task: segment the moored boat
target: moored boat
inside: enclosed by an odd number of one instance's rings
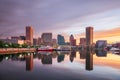
[[[53,47],[49,46],[43,46],[41,47],[36,49],[36,51],[54,51]]]

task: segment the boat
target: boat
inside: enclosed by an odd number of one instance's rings
[[[60,46],[56,49],[54,50],[58,51],[71,51],[71,47],[67,46]]]
[[[36,51],[54,51],[53,47],[49,46],[43,46],[41,47],[36,49]]]

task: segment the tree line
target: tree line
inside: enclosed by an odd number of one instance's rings
[[[3,41],[0,40],[0,48],[27,48],[29,46],[26,44],[21,44],[23,45],[12,43],[7,43]]]

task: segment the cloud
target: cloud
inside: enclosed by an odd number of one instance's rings
[[[85,0],[87,1],[81,0],[74,0],[76,1],[70,0],[34,0],[36,1],[30,0],[0,0],[0,34],[2,31],[5,32],[9,30],[11,35],[15,34],[18,35],[25,33],[25,26],[32,25],[34,29],[35,35],[41,35],[37,33],[40,33],[50,31],[52,31],[56,33],[61,31],[61,32],[66,29],[66,30],[70,28],[71,28],[72,30],[71,25],[75,26],[71,23],[75,23],[78,19],[78,21],[82,18],[80,17],[84,17],[90,15],[103,12],[114,9],[119,8],[120,8],[120,1],[118,0],[109,0],[111,1],[105,0],[98,0],[100,1],[92,0]],[[16,31],[12,31],[13,28]],[[78,24],[77,26],[79,26]],[[68,31],[70,31],[69,29]]]
[[[109,30],[95,31],[94,34],[94,38],[100,38],[109,37],[120,36],[120,27],[116,27],[118,28],[114,28]]]

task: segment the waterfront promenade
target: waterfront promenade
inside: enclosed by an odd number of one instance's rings
[[[0,48],[0,54],[6,54],[13,53],[26,52],[33,52],[37,50],[34,48]]]

